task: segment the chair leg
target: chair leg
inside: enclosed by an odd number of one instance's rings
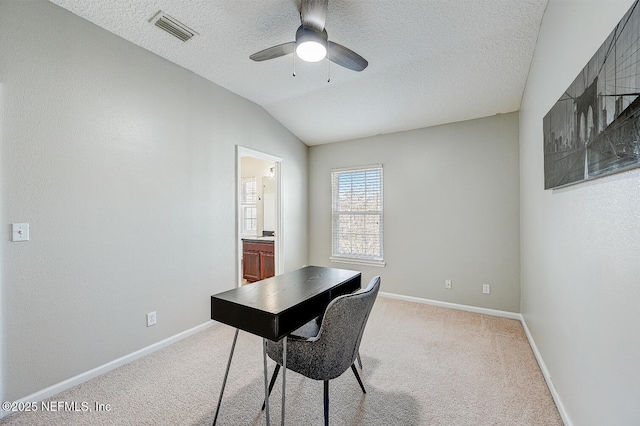
[[[279,370],[281,366],[278,364],[276,364],[270,383],[268,389],[268,395],[270,395],[275,383]],[[265,408],[265,403],[264,401],[261,409],[264,410]]]
[[[351,368],[361,388],[364,394],[365,393],[366,395],[366,391],[364,387],[360,377],[355,366],[355,362],[354,364],[352,364]]]
[[[328,415],[329,417],[329,381],[325,379],[324,384],[324,417],[325,423],[324,421],[325,426],[329,425]]]
[[[362,363],[359,351],[358,350],[357,359],[358,363],[361,370],[363,369]]]

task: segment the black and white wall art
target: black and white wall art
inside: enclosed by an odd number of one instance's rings
[[[544,133],[544,171],[545,189],[556,188],[607,175],[640,166],[640,6],[637,0],[628,11],[577,77],[543,119]]]

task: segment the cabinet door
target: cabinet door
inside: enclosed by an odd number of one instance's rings
[[[260,252],[260,273],[261,279],[269,278],[275,276],[275,257],[273,253]]]
[[[259,252],[251,251],[243,251],[243,278],[250,282],[257,281],[261,279],[260,256]]]

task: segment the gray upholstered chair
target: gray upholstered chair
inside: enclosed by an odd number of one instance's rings
[[[287,369],[294,371],[312,379],[324,381],[324,411],[325,425],[328,425],[329,389],[329,381],[343,374],[347,369],[351,368],[363,392],[366,392],[354,363],[359,354],[359,347],[369,315],[376,298],[380,285],[380,277],[378,276],[371,280],[367,288],[358,292],[337,297],[329,303],[322,318],[311,321],[292,333],[287,339]],[[277,342],[267,341],[267,355],[277,363],[272,377],[269,392],[271,390],[282,364],[282,341]]]

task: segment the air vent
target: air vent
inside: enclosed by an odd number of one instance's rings
[[[174,18],[161,11],[159,11],[150,21],[152,24],[165,31],[184,42],[199,34]]]

